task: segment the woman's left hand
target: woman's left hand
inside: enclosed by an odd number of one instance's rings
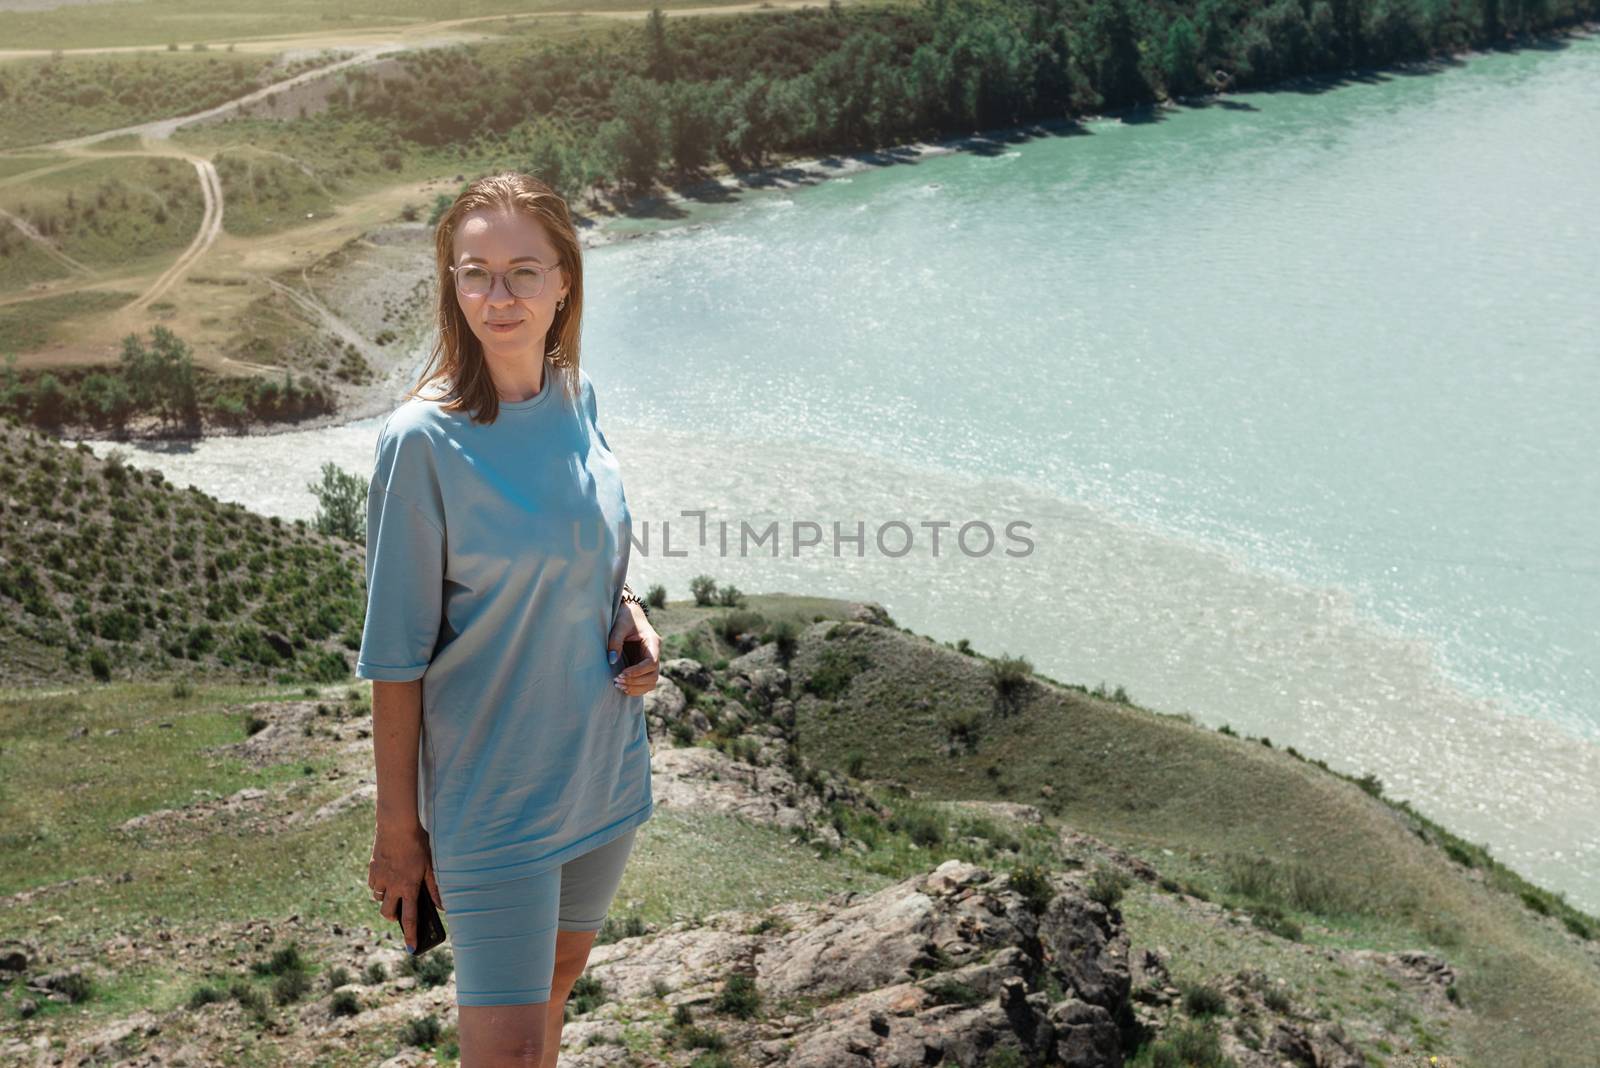
[[[625,669],[613,679],[613,684],[624,693],[630,696],[642,695],[654,689],[659,679],[659,662],[661,640],[638,605],[630,601],[623,603],[610,635],[608,648],[621,661],[624,642],[638,638],[646,654],[644,659]]]

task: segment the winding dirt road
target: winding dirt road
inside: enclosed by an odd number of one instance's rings
[[[128,312],[142,312],[182,277],[194,263],[198,261],[220,233],[223,215],[223,198],[219,174],[211,161],[200,157],[189,157],[198,172],[204,203],[203,216],[195,239],[140,297],[125,307]]]
[[[174,131],[185,126],[230,115],[281,92],[402,52],[496,39],[499,35],[472,31],[472,25],[506,20],[504,14],[445,20],[420,25],[376,28],[336,33],[319,32],[234,40],[235,51],[274,53],[355,50],[349,56],[303,72],[201,112],[145,122],[91,134],[0,151],[0,155],[51,152],[70,156],[0,179],[0,186],[24,184],[88,160],[125,156],[153,156],[185,159],[196,168],[205,211],[192,243],[131,302],[112,315],[114,334],[140,330],[150,306],[179,283],[219,239],[224,211],[223,192],[217,169],[210,160],[192,154],[169,142]],[[2,305],[139,280],[110,278],[71,258],[23,220],[0,210],[0,226],[8,223],[40,246],[44,252],[73,271],[72,276],[31,287],[29,291],[0,298]],[[669,9],[672,17],[789,10],[824,6],[814,0],[768,0],[764,2]],[[570,18],[575,15],[626,21],[645,20],[650,10],[588,11],[566,10],[519,14],[516,19]],[[61,51],[67,55],[80,55],[153,51],[149,46],[112,46]],[[114,150],[93,150],[94,145],[117,137],[138,137],[139,147]],[[52,50],[0,50],[0,60],[52,54]],[[295,303],[328,325],[326,307],[310,308],[297,299]],[[240,366],[258,368],[263,365],[228,360]]]

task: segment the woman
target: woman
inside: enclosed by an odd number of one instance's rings
[[[463,1068],[555,1065],[565,1004],[617,888],[636,828],[653,814],[648,737],[641,696],[657,684],[660,640],[625,581],[632,526],[617,463],[597,426],[593,385],[577,361],[582,299],[581,251],[565,202],[546,184],[523,174],[500,174],[472,182],[444,214],[436,231],[439,339],[423,377],[381,429],[368,499],[367,612],[356,674],[372,681],[379,812],[368,882],[386,920],[401,914],[408,950],[416,944],[414,896],[427,891],[444,913],[454,956]],[[641,661],[626,669],[619,653],[630,638],[643,644]]]

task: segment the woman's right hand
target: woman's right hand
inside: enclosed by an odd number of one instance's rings
[[[418,888],[425,883],[435,905],[444,911],[432,867],[430,839],[427,832],[418,821],[403,827],[380,822],[377,827],[367,883],[375,898],[381,895],[381,916],[392,921],[400,915],[403,935],[409,950],[417,945],[418,910],[414,898]],[[400,902],[403,898],[408,906],[401,913]]]

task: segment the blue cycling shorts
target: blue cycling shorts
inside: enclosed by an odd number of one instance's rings
[[[434,873],[444,906],[443,916],[454,958],[458,1005],[471,1006],[520,1004],[548,1001],[553,987],[556,931],[599,931],[617,890],[638,828],[630,828],[624,835],[554,867],[519,878],[482,885],[456,884]]]

